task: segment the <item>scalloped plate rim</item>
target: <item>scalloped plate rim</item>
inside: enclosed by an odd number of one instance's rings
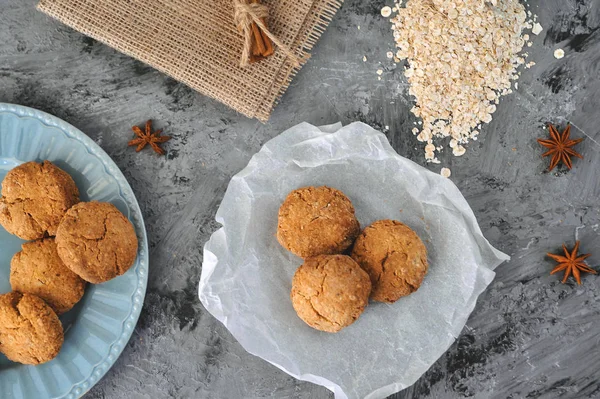
[[[96,157],[102,166],[105,173],[113,178],[119,187],[119,195],[131,209],[133,214],[137,216],[135,223],[139,224],[140,231],[142,238],[138,252],[138,270],[136,271],[137,283],[134,290],[130,296],[132,305],[127,315],[121,322],[122,327],[117,339],[110,344],[109,349],[102,359],[95,363],[88,374],[83,380],[71,385],[67,392],[52,398],[56,399],[81,397],[87,393],[97,382],[101,380],[114,364],[121,354],[132,335],[140,316],[147,288],[149,261],[147,235],[142,213],[134,193],[125,177],[120,169],[105,151],[89,137],[72,125],[57,117],[43,111],[20,105],[0,102],[0,114],[8,114],[13,115],[22,120],[29,119],[39,122],[49,129],[57,130],[69,140],[76,141],[86,152],[90,156]],[[138,311],[134,310],[136,296],[140,297]],[[127,322],[132,322],[132,327],[128,332],[125,326]],[[107,361],[108,366],[99,371],[100,366]],[[113,361],[106,359],[113,354]],[[119,346],[118,351],[114,351],[115,345]],[[81,386],[88,383],[87,389]],[[108,166],[112,166],[113,171],[109,170]],[[141,295],[136,295],[141,288]],[[124,191],[130,191],[127,196]]]

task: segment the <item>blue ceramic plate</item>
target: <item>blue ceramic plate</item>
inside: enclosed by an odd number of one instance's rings
[[[139,242],[139,251],[135,265],[124,275],[101,285],[88,285],[84,297],[76,307],[61,317],[65,332],[64,344],[58,356],[52,361],[39,366],[27,366],[11,362],[0,354],[0,399],[14,399],[76,398],[83,395],[104,375],[117,359],[130,337],[140,314],[146,289],[148,270],[148,247],[143,219],[136,199],[124,176],[108,155],[87,136],[72,126],[49,114],[25,107],[0,103],[0,182],[10,169],[24,162],[49,160],[70,174],[79,188],[82,201],[96,200],[113,203],[135,226]],[[0,226],[0,293],[10,292],[9,275],[11,257],[20,250],[23,241],[9,234]]]

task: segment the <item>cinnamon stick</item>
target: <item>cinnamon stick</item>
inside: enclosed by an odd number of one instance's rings
[[[262,31],[261,31],[266,48],[266,50],[263,56],[267,57],[273,54],[274,52],[274,47],[272,42],[270,38]],[[263,22],[266,26],[266,22],[263,18]]]
[[[270,38],[260,29],[256,23],[252,23],[251,26],[253,35],[252,48],[250,60],[251,63],[259,61],[273,54],[274,50],[273,44]],[[250,0],[250,2],[255,4],[260,2],[260,0]],[[260,21],[266,26],[266,21],[264,18]]]
[[[251,25],[253,33],[253,43],[254,45],[252,53],[257,56],[259,55],[263,55],[266,53],[266,49],[265,44],[263,40],[263,36],[262,32],[256,24],[257,23],[252,23]]]

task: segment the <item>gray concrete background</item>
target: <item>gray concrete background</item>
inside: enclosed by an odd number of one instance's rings
[[[321,124],[359,120],[384,130],[397,152],[423,165],[422,147],[410,132],[414,119],[409,112],[412,101],[400,69],[394,69],[385,55],[393,41],[389,25],[378,13],[385,1],[347,0],[267,124],[251,121],[156,71],[54,21],[35,10],[35,0],[0,0],[0,101],[26,105],[52,113],[84,131],[111,156],[129,179],[145,216],[151,248],[151,273],[145,305],[133,337],[114,367],[86,396],[90,398],[332,398],[326,389],[294,379],[265,362],[245,352],[224,327],[205,311],[196,296],[202,261],[202,246],[218,227],[213,217],[230,179],[266,141],[297,122]],[[514,258],[498,268],[495,281],[480,299],[460,338],[414,386],[393,398],[600,398],[600,278],[585,274],[582,287],[548,274],[555,264],[544,256],[547,251],[558,252],[563,241],[571,245],[579,237],[584,252],[594,252],[588,263],[597,269],[600,264],[600,176],[600,0],[529,0],[545,29],[528,52],[537,65],[523,72],[518,91],[502,100],[492,122],[462,158],[453,158],[447,150],[441,157],[478,217],[482,229],[492,244]],[[546,135],[542,125],[549,121],[563,125],[570,120],[575,137],[588,137],[578,148],[586,160],[576,160],[573,171],[546,172],[547,160],[541,160],[542,149],[534,139]],[[148,150],[138,154],[125,145],[132,136],[130,127],[151,118],[173,138],[166,146],[168,156],[161,158]],[[567,54],[563,60],[555,60],[551,53],[560,46]],[[386,71],[379,82],[375,71],[381,66]]]

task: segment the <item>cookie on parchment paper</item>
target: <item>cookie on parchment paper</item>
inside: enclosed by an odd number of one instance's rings
[[[304,258],[324,254],[340,254],[350,247],[360,232],[360,226],[355,214],[354,207],[346,195],[340,191],[326,186],[320,187],[305,187],[292,191],[287,197],[279,209],[277,239],[283,247],[300,257]]]
[[[334,333],[353,323],[361,315],[368,303],[371,287],[371,283],[368,275],[356,262],[346,255],[321,255],[304,260],[306,262],[298,268],[293,278],[291,296],[293,307],[300,318],[310,326],[318,330]]]
[[[393,303],[402,297],[410,294],[419,288],[428,270],[427,250],[423,242],[415,232],[403,223],[393,220],[380,220],[365,228],[355,242],[351,256],[370,276],[373,287],[371,298],[376,301],[389,303]]]

